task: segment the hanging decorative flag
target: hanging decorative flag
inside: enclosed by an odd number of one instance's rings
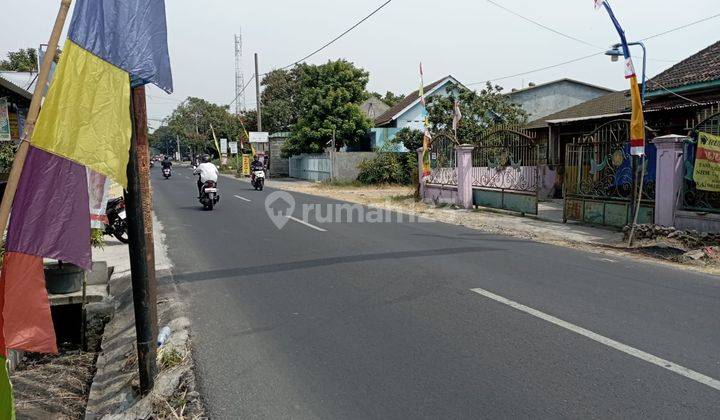
[[[423,123],[423,142],[422,165],[422,177],[428,176],[431,174],[430,149],[431,136],[429,128],[429,123],[428,114],[426,106],[426,101],[424,93],[424,79],[422,62],[419,67],[420,73],[420,86],[418,93],[422,107],[421,112]]]
[[[172,84],[167,46],[164,0],[77,0],[67,40],[30,141],[30,146],[17,187],[6,239],[6,251],[0,276],[0,402],[4,406],[10,399],[5,367],[6,349],[51,353],[57,353],[56,341],[45,284],[43,258],[61,260],[89,270],[91,265],[90,230],[93,216],[102,214],[108,188],[106,177],[125,186],[131,133],[130,88],[152,82],[170,93]],[[8,411],[0,410],[0,417],[8,415]]]
[[[628,44],[623,30],[606,0],[594,0],[595,8],[604,7],[608,13],[620,37],[625,61],[625,78],[630,81],[630,88],[632,109],[631,120],[630,147],[632,155],[641,156],[645,155],[645,128],[642,99]]]
[[[457,131],[462,115],[460,109],[459,102],[458,98],[454,100],[453,113],[453,121],[452,126],[456,136],[457,136]]]

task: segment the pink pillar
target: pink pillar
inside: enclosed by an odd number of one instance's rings
[[[456,146],[457,162],[457,186],[458,190],[457,199],[457,205],[466,209],[471,209],[473,206],[473,196],[472,186],[473,182],[471,173],[472,167],[472,152],[475,146],[467,144]]]
[[[655,221],[655,225],[671,227],[675,225],[675,214],[682,186],[684,173],[683,143],[688,137],[677,135],[667,135],[655,138],[652,142],[657,147],[656,168],[656,174]]]

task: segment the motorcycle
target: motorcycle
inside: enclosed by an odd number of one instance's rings
[[[125,208],[124,197],[119,197],[108,201],[106,209],[106,214],[108,219],[108,223],[105,227],[104,234],[106,235],[113,236],[126,245],[128,242],[128,231],[127,216]]]
[[[264,186],[265,173],[264,170],[260,169],[261,170],[257,170],[253,171],[252,175],[251,184],[255,189],[256,190],[262,191]]]
[[[216,182],[208,180],[204,184],[201,189],[200,202],[206,210],[213,210],[214,206],[219,202],[220,198],[219,190],[218,190]]]
[[[162,172],[165,179],[169,179],[171,175],[171,170],[168,166],[168,168],[163,168]]]

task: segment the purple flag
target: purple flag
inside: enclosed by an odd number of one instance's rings
[[[10,252],[17,252],[69,262],[88,270],[91,268],[90,219],[87,176],[85,167],[71,161],[36,148],[30,147],[18,186],[8,230],[6,250]]]

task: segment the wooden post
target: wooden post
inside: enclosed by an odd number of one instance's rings
[[[47,83],[52,62],[56,54],[58,44],[72,0],[62,0],[48,44],[47,52],[40,67],[37,81],[31,101],[22,136],[20,145],[16,153],[0,207],[0,230],[4,235],[20,177],[29,148],[30,139],[39,113],[41,102]]]
[[[132,89],[131,107],[132,125],[132,136],[128,169],[128,189],[126,193],[126,204],[128,225],[129,247],[138,357],[140,388],[141,394],[145,395],[153,388],[157,367],[156,363],[157,339],[157,301],[152,220],[152,201],[149,180],[149,160],[145,88],[141,86]]]

